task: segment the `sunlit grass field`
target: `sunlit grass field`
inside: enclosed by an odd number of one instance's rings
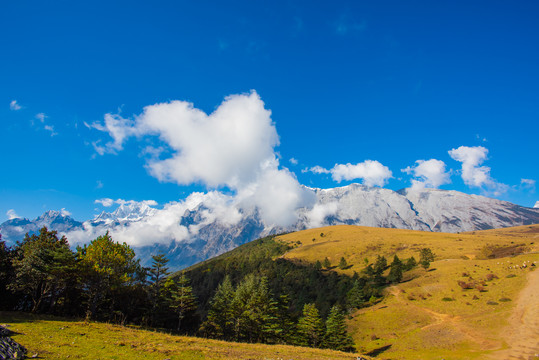
[[[310,262],[322,261],[326,256],[334,267],[331,271],[338,271],[351,275],[364,269],[367,263],[373,263],[378,255],[385,256],[390,263],[395,253],[401,260],[413,256],[418,260],[420,248],[430,247],[437,256],[428,271],[419,267],[406,273],[402,283],[387,288],[384,300],[376,305],[356,311],[349,319],[349,331],[353,336],[358,351],[393,359],[475,359],[483,358],[494,351],[508,347],[502,336],[519,293],[526,284],[527,275],[536,268],[530,265],[535,261],[539,261],[539,224],[512,228],[456,234],[436,233],[394,229],[385,229],[351,226],[336,226],[307,230],[280,236],[279,240],[297,246],[283,257]],[[492,248],[507,249],[498,254],[501,258],[488,259],[488,250]],[[337,267],[342,256],[350,266],[342,271]],[[458,281],[470,284],[472,289],[462,289]],[[523,264],[528,264],[524,270],[514,266]]]
[[[93,322],[75,321],[40,315],[34,315],[10,312],[0,312],[0,324],[9,326],[9,329],[15,332],[13,339],[28,348],[28,357],[36,356],[41,359],[139,359],[172,360],[255,359],[277,360],[282,359],[295,359],[299,360],[322,359],[348,360],[355,359],[359,355],[335,351],[291,346],[235,343],[192,337],[180,336],[129,327]]]

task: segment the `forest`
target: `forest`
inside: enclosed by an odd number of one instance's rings
[[[374,263],[367,264],[362,272],[348,276],[332,270],[338,267],[343,270],[349,266],[344,258],[333,266],[327,258],[314,264],[287,260],[279,257],[292,248],[271,236],[248,243],[222,255],[173,274],[169,271],[165,254],[153,255],[151,266],[143,268],[130,245],[115,242],[108,233],[72,250],[67,239],[44,227],[38,234],[26,235],[23,240],[10,247],[0,240],[0,309],[49,314],[122,324],[130,324],[172,332],[233,341],[277,344],[288,344],[353,351],[353,342],[346,329],[346,317],[355,309],[371,305],[379,301],[384,287],[401,281],[404,272],[418,265],[413,257],[401,261],[396,255],[390,264],[385,257],[378,256]],[[429,249],[422,249],[419,264],[427,269],[432,255]]]

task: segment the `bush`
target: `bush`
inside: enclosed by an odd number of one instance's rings
[[[505,297],[501,298],[498,300],[501,302],[508,302],[513,301],[509,298]]]
[[[498,305],[498,303],[494,301],[488,301],[487,304],[490,305]]]
[[[513,278],[517,276],[518,275],[513,274],[509,274],[505,277],[508,278]]]
[[[474,288],[474,284],[472,283],[470,283],[460,280],[456,282],[458,283],[458,284],[463,290],[468,289],[472,289]]]
[[[488,281],[493,281],[491,280],[496,279],[500,278],[496,275],[492,273],[490,273],[486,275],[487,282]]]
[[[455,299],[447,297],[445,297],[441,299],[443,300],[441,301],[455,301]]]

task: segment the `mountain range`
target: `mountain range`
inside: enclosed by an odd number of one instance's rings
[[[539,208],[529,208],[482,196],[465,194],[457,191],[430,189],[413,190],[405,189],[396,191],[353,184],[347,186],[328,189],[311,189],[317,197],[313,207],[298,209],[296,222],[288,226],[265,225],[257,208],[233,208],[237,216],[233,221],[224,219],[215,208],[202,201],[180,208],[181,212],[172,213],[170,208],[159,209],[142,202],[127,202],[111,212],[104,212],[85,222],[76,221],[63,211],[48,211],[34,220],[23,218],[10,219],[0,225],[0,230],[4,240],[12,244],[23,238],[25,233],[36,233],[43,225],[66,235],[71,244],[85,242],[103,234],[108,230],[115,239],[128,242],[136,251],[143,264],[148,265],[153,254],[164,252],[170,260],[170,269],[179,269],[221,254],[249,241],[271,234],[294,231],[323,226],[342,224],[456,233],[539,223]],[[221,210],[221,213],[229,213],[233,210]],[[159,239],[152,237],[160,231]]]

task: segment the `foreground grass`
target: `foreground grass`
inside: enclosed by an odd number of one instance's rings
[[[364,269],[368,262],[373,263],[377,255],[384,255],[390,263],[395,253],[402,259],[414,256],[418,259],[419,249],[426,247],[431,248],[437,256],[429,271],[419,268],[405,274],[403,282],[387,289],[383,301],[374,306],[356,311],[349,319],[349,331],[353,336],[358,351],[382,358],[401,359],[482,359],[498,350],[512,346],[504,342],[504,334],[510,325],[508,321],[520,293],[527,284],[528,274],[537,267],[515,268],[517,264],[539,262],[539,224],[511,228],[455,234],[423,232],[397,229],[386,229],[352,226],[336,226],[307,230],[280,236],[279,240],[297,247],[285,254],[285,258],[311,262],[322,261],[326,256],[335,266],[343,256],[350,266],[343,270],[336,268],[331,270],[351,275]],[[521,254],[504,253],[502,258],[485,259],[485,248],[488,244],[504,248],[519,247]],[[462,289],[458,281],[477,284],[472,289]]]
[[[356,358],[357,354],[346,353],[334,351],[281,345],[270,345],[235,343],[191,337],[172,335],[129,327],[100,323],[68,320],[50,316],[41,316],[11,312],[0,312],[0,325],[6,325],[14,332],[13,339],[26,347],[30,356],[37,354],[40,359],[171,359],[193,360],[206,359],[265,359],[269,360],[288,359],[306,360],[319,359],[351,360]]]

